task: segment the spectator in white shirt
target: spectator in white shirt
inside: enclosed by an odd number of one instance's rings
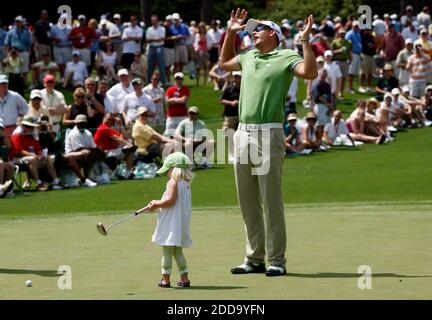
[[[83,86],[85,80],[88,76],[87,65],[81,60],[79,51],[74,51],[72,55],[72,61],[68,62],[66,66],[64,79],[63,88],[67,88],[71,83],[73,87]]]
[[[44,77],[44,86],[45,88],[40,91],[42,98],[42,103],[47,107],[50,114],[50,120],[52,124],[52,128],[53,132],[58,133],[60,129],[60,125],[63,116],[66,112],[66,104],[64,96],[60,91],[54,90],[55,84],[55,76],[50,74],[49,74]]]
[[[419,25],[423,25],[426,29],[431,23],[431,17],[429,13],[429,8],[428,6],[424,6],[422,12],[420,12],[417,16],[418,21]]]
[[[137,118],[137,111],[139,107],[145,106],[148,110],[148,117],[154,117],[156,113],[154,112],[156,111],[151,97],[144,93],[142,89],[142,81],[139,77],[132,80],[132,84],[134,91],[126,96],[123,107],[123,116],[126,125],[130,130],[132,125],[133,125]]]
[[[159,19],[157,15],[151,15],[151,26],[147,29],[146,34],[146,41],[149,45],[148,57],[147,78],[150,80],[156,66],[157,66],[160,72],[160,76],[162,84],[166,85],[165,73],[163,72],[165,69],[164,46],[164,41],[166,33],[165,28],[160,25]]]
[[[331,120],[331,122],[325,125],[323,139],[329,146],[339,145],[356,146],[354,141],[349,134],[349,131],[346,125],[344,120],[342,118],[342,112],[339,110],[335,110],[333,113],[333,117]]]
[[[155,116],[148,121],[149,125],[158,132],[162,134],[165,130],[165,123],[166,119],[165,114],[165,93],[163,89],[160,84],[160,74],[155,72],[152,76],[150,84],[143,88],[143,92],[152,98],[152,100],[155,106],[156,112]]]
[[[117,107],[113,102],[112,97],[107,93],[108,91],[109,85],[107,81],[105,80],[100,80],[98,84],[98,89],[97,93],[99,93],[104,99],[104,113],[111,113],[115,115],[119,113],[118,105]]]
[[[333,106],[335,107],[336,102],[336,98],[338,95],[340,91],[342,80],[342,74],[340,68],[336,63],[332,61],[333,53],[331,50],[326,50],[324,54],[325,63],[324,66],[327,72],[327,77],[326,81],[330,84],[331,88],[331,92],[333,97],[332,102],[333,100]]]
[[[133,87],[129,79],[129,73],[127,69],[120,69],[117,74],[120,80],[121,81],[109,89],[107,93],[112,99],[113,105],[114,103],[114,108],[118,108],[119,112],[122,113],[123,109],[124,101],[127,94],[134,92]]]
[[[407,20],[406,25],[406,26],[402,31],[402,35],[405,40],[408,39],[412,39],[413,42],[419,38],[418,32],[413,24],[411,20]]]
[[[141,52],[141,43],[143,36],[143,29],[138,25],[138,21],[136,16],[130,16],[130,26],[124,29],[122,36],[122,40],[124,41],[123,45],[122,58],[122,66],[127,69],[129,69],[134,59],[134,54],[137,52]]]
[[[67,164],[67,167],[75,173],[79,178],[82,186],[91,187],[97,186],[97,183],[89,179],[88,175],[95,160],[103,160],[104,153],[98,149],[97,149],[90,131],[86,129],[87,125],[87,116],[80,114],[75,119],[76,126],[68,132],[65,138],[65,151],[64,158]]]

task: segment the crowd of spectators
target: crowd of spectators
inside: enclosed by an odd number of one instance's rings
[[[70,27],[52,22],[46,10],[42,10],[38,21],[31,24],[22,16],[17,16],[11,26],[0,25],[0,143],[2,154],[0,161],[0,196],[13,193],[11,181],[15,164],[27,171],[26,189],[34,180],[37,190],[62,189],[60,177],[64,169],[74,172],[82,186],[95,187],[98,183],[91,180],[89,174],[94,164],[103,161],[113,170],[122,162],[126,169],[122,178],[134,179],[134,167],[138,160],[158,163],[164,150],[171,150],[179,140],[186,147],[195,150],[199,145],[203,149],[201,165],[210,167],[206,159],[212,152],[215,142],[195,135],[205,124],[199,118],[199,107],[189,107],[190,89],[184,84],[185,74],[196,81],[196,86],[211,84],[215,91],[221,91],[219,103],[223,106],[223,129],[237,129],[241,72],[228,73],[221,67],[219,56],[226,33],[221,21],[185,23],[178,12],[168,15],[161,22],[158,16],[152,14],[150,26],[144,25],[134,14],[124,22],[120,14],[102,15],[99,20],[79,14]],[[298,119],[296,107],[298,80],[293,79],[285,104],[287,156],[323,150],[339,145],[356,146],[366,142],[380,144],[393,141],[399,127],[413,128],[429,125],[432,118],[432,67],[432,25],[428,6],[416,15],[412,6],[407,6],[404,15],[400,18],[395,14],[374,15],[371,28],[365,28],[352,16],[345,18],[328,16],[312,27],[310,39],[319,71],[317,80],[306,80],[306,95],[301,103],[308,111],[305,119]],[[298,36],[305,22],[285,19],[280,22],[283,36],[280,47],[296,50],[301,54],[302,46]],[[370,98],[357,101],[356,108],[347,119],[343,119],[340,104],[347,93],[369,94]],[[253,39],[245,30],[236,34],[235,51],[241,53],[254,48]],[[63,90],[72,90],[73,101],[66,101]],[[232,160],[234,155],[231,144],[227,157]],[[355,79],[360,85],[355,89]],[[29,93],[29,102],[24,100]]]

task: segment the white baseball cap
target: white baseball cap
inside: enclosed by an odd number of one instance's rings
[[[390,14],[390,19],[395,20],[398,18],[397,14],[392,14],[391,16]]]
[[[391,92],[392,95],[400,95],[400,90],[397,88],[393,88]]]
[[[425,94],[426,94],[428,90],[432,90],[432,85],[428,85],[425,89]]]
[[[406,85],[402,87],[402,92],[409,92],[410,90],[410,86],[408,85]]]
[[[23,22],[24,20],[24,18],[20,15],[16,17],[15,16],[15,21]]]
[[[6,75],[2,74],[0,74],[0,84],[9,83],[8,77]]]
[[[172,15],[172,19],[175,20],[180,20],[181,16],[180,18],[180,14],[176,13],[173,13]]]
[[[100,25],[106,25],[107,23],[107,19],[105,18],[100,20]]]
[[[121,19],[121,15],[119,13],[115,13],[117,14],[114,14],[113,19]]]
[[[251,35],[252,35],[258,25],[265,25],[269,27],[275,31],[277,35],[279,42],[283,40],[283,36],[280,28],[277,24],[273,22],[268,20],[264,20],[262,21],[253,19],[249,19],[246,26],[246,31]]]
[[[117,76],[121,76],[126,75],[128,76],[129,74],[128,70],[124,68],[119,70],[118,71]]]
[[[393,100],[393,97],[391,93],[387,92],[384,96],[384,100],[388,98],[392,98],[390,99]]]
[[[333,52],[330,50],[326,50],[324,53],[324,57],[331,56],[332,57],[333,56]]]
[[[40,90],[35,89],[31,91],[30,96],[30,100],[32,100],[36,98],[42,99],[42,96]]]
[[[405,39],[405,44],[413,44],[413,42],[412,38],[409,38]]]
[[[232,74],[232,76],[242,76],[242,75],[241,71],[233,71]]]
[[[174,74],[174,79],[179,78],[184,79],[184,74],[182,72],[178,72]]]
[[[73,51],[72,54],[72,56],[81,56],[81,55],[79,51]]]
[[[78,20],[83,20],[81,19],[86,20],[86,16],[82,14],[78,16]]]
[[[167,15],[165,18],[165,20],[172,21],[173,20],[173,16],[171,15]]]

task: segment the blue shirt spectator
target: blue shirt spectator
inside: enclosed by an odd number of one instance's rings
[[[31,34],[28,29],[24,26],[21,30],[15,27],[8,32],[5,41],[5,45],[6,45],[10,48],[14,47],[15,48],[19,51],[21,52],[25,51],[29,51],[31,47]]]
[[[2,28],[0,26],[0,46],[4,46],[6,37],[7,36],[7,32]]]
[[[69,38],[72,28],[70,27],[60,28],[58,24],[55,24],[51,29],[51,35],[54,40],[54,45],[58,47],[69,47],[71,46],[71,42]]]
[[[362,52],[361,36],[357,26],[349,31],[347,33],[345,37],[346,40],[350,40],[352,43],[352,52],[356,54],[361,54]],[[357,28],[357,30],[354,29]]]
[[[183,23],[178,24],[180,25],[172,24],[170,27],[171,32],[176,36],[180,35],[183,36],[188,36],[190,35],[188,27]],[[185,43],[185,39],[182,39],[178,41],[177,44],[182,45],[186,44]]]

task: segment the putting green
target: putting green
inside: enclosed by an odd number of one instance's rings
[[[239,211],[235,208],[194,209],[192,223],[192,235],[195,243],[192,248],[184,250],[189,263],[192,289],[161,289],[156,285],[160,277],[160,266],[161,249],[150,241],[156,222],[155,214],[144,215],[115,227],[106,238],[96,232],[96,223],[100,221],[107,225],[124,216],[127,212],[101,216],[81,214],[73,216],[30,217],[23,219],[2,219],[0,226],[1,241],[0,260],[0,299],[430,299],[432,295],[432,258],[430,251],[432,221],[430,217],[432,202],[420,202],[416,204],[397,203],[290,205],[286,206],[286,218],[288,233],[288,276],[269,279],[262,274],[233,276],[229,272],[230,267],[241,262],[244,254],[244,229]],[[57,270],[60,265],[69,265],[72,269],[72,290],[60,290],[57,285],[59,277]],[[360,265],[369,265],[372,270],[372,290],[360,290],[357,285],[360,276],[357,272]],[[24,282],[30,278],[33,282],[33,287],[27,288]],[[179,274],[175,270],[172,280],[176,282]]]

